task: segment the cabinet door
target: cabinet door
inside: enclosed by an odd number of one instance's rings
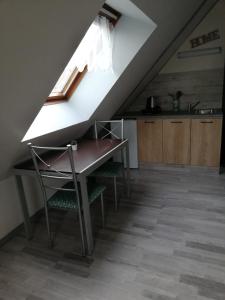
[[[163,121],[163,159],[164,163],[173,164],[190,164],[190,126],[191,122],[190,119],[168,119]]]
[[[191,165],[208,166],[216,167],[219,166],[220,160],[221,135],[222,129],[222,119],[192,119],[191,132]]]
[[[146,162],[154,163],[158,163],[162,162],[162,120],[154,120],[148,119],[150,120],[138,120],[138,143],[139,161]]]

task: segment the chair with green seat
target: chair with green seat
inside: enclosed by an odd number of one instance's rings
[[[122,174],[124,182],[125,185],[124,157],[122,150],[121,153],[121,162],[114,161],[110,160],[105,163],[93,172],[90,176],[97,177],[113,178],[114,192],[115,210],[119,209],[118,208],[117,182],[117,178],[121,176]],[[95,121],[95,138],[98,139],[103,139],[107,138],[123,140],[124,139],[123,124],[123,119],[119,120],[99,121]]]
[[[42,191],[44,203],[46,222],[50,246],[53,247],[53,236],[50,229],[49,214],[49,208],[68,210],[73,210],[77,212],[79,221],[81,237],[82,251],[81,255],[85,255],[85,248],[84,231],[82,213],[82,204],[79,185],[75,171],[75,168],[72,150],[72,146],[68,145],[65,147],[47,147],[35,146],[30,143],[28,145],[30,149],[34,165]],[[103,193],[105,189],[105,185],[88,183],[88,196],[89,204],[91,204],[97,199],[101,199],[101,204],[102,222],[104,227],[104,210]],[[69,161],[70,172],[62,172],[56,169],[57,163],[63,159]],[[48,200],[47,192],[48,189],[52,190],[55,192]],[[54,186],[48,182],[53,180],[58,185]],[[40,151],[46,153],[42,154],[39,154]]]

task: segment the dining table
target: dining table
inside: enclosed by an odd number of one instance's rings
[[[108,139],[89,139],[78,141],[77,150],[73,151],[73,155],[76,175],[80,186],[81,198],[82,204],[84,225],[86,245],[86,255],[92,255],[94,248],[92,222],[91,223],[90,208],[88,199],[87,184],[87,177],[95,170],[108,160],[113,157],[116,152],[120,152],[125,157],[126,175],[126,188],[127,196],[130,197],[130,180],[129,147],[128,139]],[[23,176],[36,176],[36,172],[32,160],[27,160],[15,165],[13,169],[16,180],[17,187],[23,215],[25,231],[27,239],[31,239],[33,235],[32,230],[30,216],[28,210],[28,201],[32,200],[27,198],[25,193]],[[62,156],[61,158],[56,160],[53,167],[63,173],[71,172],[70,164],[66,158]],[[52,160],[52,153],[47,153],[45,158]]]

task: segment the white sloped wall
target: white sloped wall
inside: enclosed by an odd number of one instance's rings
[[[82,38],[87,29],[92,22],[103,3],[102,0],[83,1],[65,0],[0,0],[0,35],[1,39],[0,54],[0,88],[1,92],[0,101],[0,167],[0,195],[0,239],[21,223],[22,219],[14,177],[7,177],[10,169],[14,162],[25,150],[25,146],[21,146],[21,140],[33,120],[45,101],[46,97]],[[30,178],[27,182],[27,190],[32,189],[30,205],[31,214],[40,207],[38,193]],[[56,142],[63,135],[53,136]]]

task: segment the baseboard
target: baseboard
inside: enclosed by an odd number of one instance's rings
[[[203,173],[218,174],[220,173],[220,169],[221,168],[217,167],[197,166],[185,165],[165,164],[155,163],[139,162],[139,168],[142,169],[160,170],[169,171],[169,170],[174,171],[181,171],[188,172]]]
[[[19,225],[4,237],[1,239],[0,240],[0,248],[6,243],[12,239],[14,237],[21,231],[23,230],[23,223]]]
[[[24,225],[23,223],[19,225],[4,237],[0,239],[0,248],[9,241],[13,238],[20,232],[24,231],[24,235],[25,237]],[[42,207],[41,209],[37,211],[34,215],[30,217],[31,222],[35,222],[36,219],[43,213],[44,209]]]

